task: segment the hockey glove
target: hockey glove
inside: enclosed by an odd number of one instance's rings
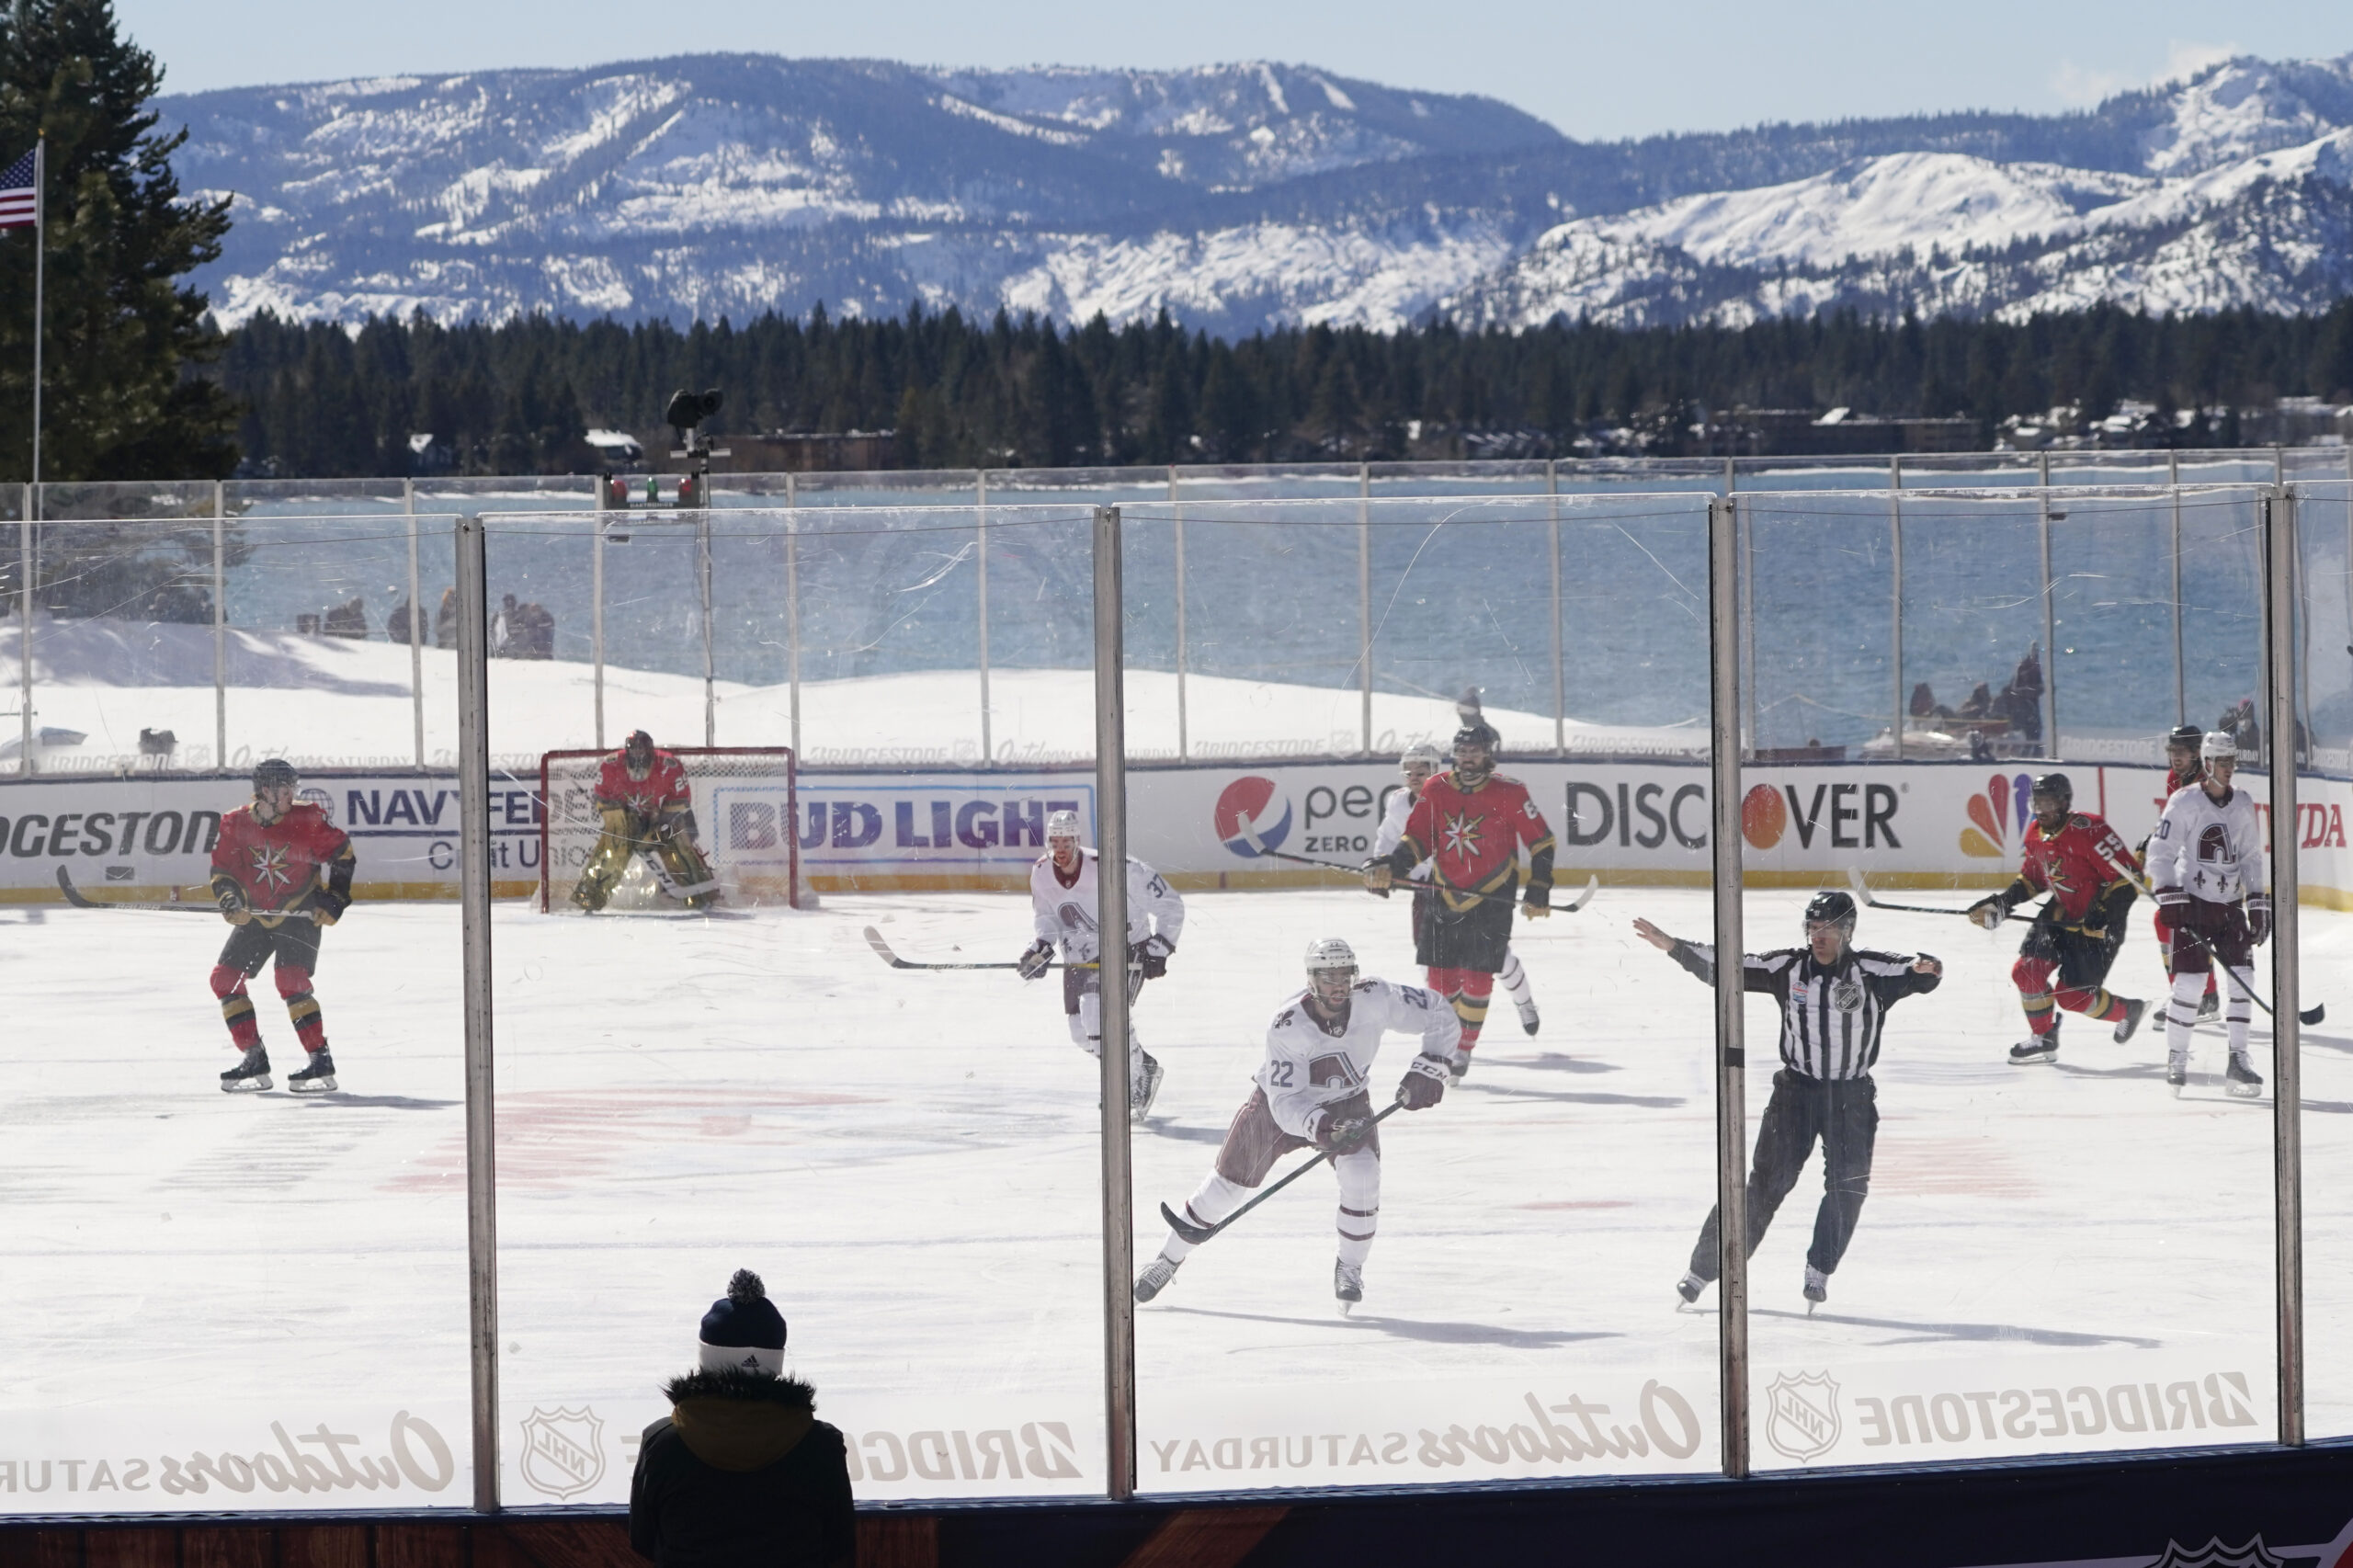
[[[1966,912],[1969,918],[1987,931],[1995,930],[2009,918],[2013,905],[2006,893],[1996,893],[1981,900],[1970,906]]]
[[[1017,971],[1023,979],[1033,981],[1046,973],[1052,964],[1054,949],[1052,944],[1040,937],[1020,955],[1016,963]]]
[[[1342,1116],[1332,1109],[1319,1114],[1313,1139],[1316,1145],[1333,1157],[1339,1157],[1355,1152],[1366,1143],[1374,1131],[1374,1118],[1359,1111]]]
[[[1389,896],[1393,881],[1393,869],[1385,858],[1375,858],[1365,862],[1362,869],[1368,890],[1377,895],[1385,898]]]
[[[2187,890],[2179,887],[2160,886],[2154,890],[2154,897],[2159,909],[2166,917],[2168,925],[2177,926],[2181,922],[2181,917],[2188,913],[2191,899]]]
[[[1523,917],[1530,920],[1547,918],[1552,912],[1549,903],[1549,888],[1531,886],[1528,891],[1522,907]]]
[[[2271,931],[2272,915],[2271,900],[2268,894],[2250,894],[2245,901],[2245,913],[2253,943],[2258,946],[2265,944]]]
[[[249,923],[253,916],[243,892],[233,884],[223,884],[217,891],[216,901],[222,914],[230,924],[242,926]]]
[[[348,906],[350,901],[347,898],[338,898],[333,892],[322,890],[313,894],[309,908],[311,916],[319,926],[330,926],[336,924],[341,915]]]
[[[1416,1055],[1411,1062],[1398,1086],[1396,1098],[1410,1113],[1439,1103],[1450,1076],[1446,1060],[1427,1055]]]
[[[1143,978],[1147,980],[1164,978],[1167,971],[1167,961],[1175,948],[1165,937],[1155,934],[1135,945],[1131,951],[1131,967],[1139,968]]]

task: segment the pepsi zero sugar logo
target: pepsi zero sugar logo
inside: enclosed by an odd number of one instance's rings
[[[1258,776],[1245,776],[1230,782],[1219,796],[1213,812],[1216,835],[1229,851],[1246,858],[1256,858],[1281,848],[1291,829],[1292,815],[1289,801],[1282,801],[1278,817],[1276,804],[1277,786],[1273,780]]]

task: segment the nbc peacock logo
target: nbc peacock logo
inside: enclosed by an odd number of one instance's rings
[[[2011,830],[2022,832],[2029,814],[2030,776],[2023,773],[2013,776],[1991,776],[1985,790],[1970,797],[1966,810],[1972,825],[1961,828],[1959,843],[1963,853],[1973,858],[2007,858]]]

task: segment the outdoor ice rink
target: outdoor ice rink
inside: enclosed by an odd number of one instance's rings
[[[915,959],[1009,960],[1029,939],[1026,898],[936,893],[827,897],[821,910],[716,920],[551,917],[507,902],[494,921],[503,1458],[513,1500],[619,1501],[660,1380],[692,1364],[696,1320],[734,1267],[758,1268],[790,1322],[790,1355],[862,1455],[861,1496],[1100,1491],[1102,1350],[1095,1064],[1068,1041],[1053,981],[886,969],[859,936],[869,923]],[[226,929],[211,917],[17,905],[0,914],[7,1098],[0,1365],[16,1407],[51,1413],[18,1442],[127,1443],[179,1410],[262,1409],[297,1432],[350,1405],[404,1407],[435,1422],[463,1469],[467,1376],[463,1102],[456,904],[359,904],[326,937],[317,983],[343,1092],[299,1101],[281,1085],[301,1058],[267,974],[253,984],[281,1087],[224,1096],[214,1078],[233,1059],[204,978]],[[1529,1040],[1500,996],[1471,1076],[1436,1108],[1386,1123],[1381,1222],[1361,1308],[1344,1321],[1331,1298],[1334,1184],[1318,1171],[1198,1253],[1137,1323],[1145,1491],[1714,1468],[1716,1292],[1680,1312],[1673,1292],[1714,1188],[1709,991],[1631,934],[1637,914],[1696,939],[1711,926],[1705,891],[1614,886],[1581,913],[1518,927],[1544,1028]],[[1950,918],[1865,911],[1859,943],[1944,958],[1943,989],[1896,1007],[1877,1078],[1882,1120],[1870,1199],[1826,1306],[1809,1318],[1798,1289],[1820,1180],[1817,1156],[1756,1255],[1751,1294],[1759,1466],[1787,1465],[1813,1440],[1773,1425],[1775,1379],[1828,1379],[1843,1390],[1830,1464],[2268,1439],[2273,1432],[2272,1102],[2226,1099],[2220,1025],[2201,1027],[2187,1095],[2165,1089],[2159,1009],[2129,1046],[2072,1017],[2057,1065],[2016,1069],[2015,940]],[[1171,973],[1144,990],[1136,1028],[1169,1073],[1152,1121],[1134,1135],[1137,1256],[1209,1166],[1311,937],[1347,937],[1370,973],[1415,981],[1404,904],[1343,892],[1197,893]],[[2353,916],[2304,909],[2302,994],[2334,1015],[2302,1036],[2310,1431],[2353,1430]],[[538,1412],[593,1411],[609,1462],[569,1494],[525,1465],[521,1422]],[[1751,949],[1796,941],[1802,890],[1746,895]],[[2154,998],[2164,984],[2143,904],[2110,987]],[[1749,1005],[1748,1129],[1768,1094],[1775,1013]],[[169,1501],[63,1493],[13,1506],[148,1506]],[[1393,1036],[1375,1077],[1384,1095],[1414,1046]],[[407,1503],[467,1501],[463,1483]],[[2274,1075],[2260,1014],[2255,1060]]]

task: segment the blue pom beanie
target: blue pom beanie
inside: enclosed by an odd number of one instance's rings
[[[700,1323],[700,1364],[706,1370],[736,1369],[782,1375],[782,1352],[787,1341],[787,1324],[778,1310],[767,1299],[762,1279],[749,1269],[738,1269],[731,1278],[725,1298],[714,1302]]]

